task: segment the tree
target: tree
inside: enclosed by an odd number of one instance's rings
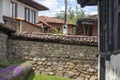
[[[85,17],[86,16],[84,10],[83,11],[80,7],[79,9],[77,5],[75,10],[71,9],[73,8],[71,6],[68,10],[67,17],[67,22],[74,23],[76,23],[77,19],[80,18]],[[63,19],[64,21],[64,13],[56,13],[56,17],[60,19]]]

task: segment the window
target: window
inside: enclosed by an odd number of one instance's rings
[[[31,10],[31,21],[32,23],[36,23],[36,11]]]
[[[26,8],[25,9],[25,17],[26,21],[30,21],[30,9]]]
[[[11,16],[12,18],[16,18],[17,16],[17,4],[15,2],[11,2],[10,4],[11,12]]]
[[[25,8],[25,17],[26,21],[33,23],[33,24],[36,23],[36,11],[30,10],[29,8]]]

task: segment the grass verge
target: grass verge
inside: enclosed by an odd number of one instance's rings
[[[63,78],[55,76],[50,76],[38,74],[32,73],[28,76],[28,79],[26,80],[71,80],[67,78]]]

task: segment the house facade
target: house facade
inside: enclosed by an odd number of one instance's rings
[[[89,36],[98,36],[98,15],[91,15],[83,18],[79,18],[76,23],[77,23],[76,28],[76,35],[80,35]]]
[[[52,29],[56,29],[60,32],[64,31],[63,30],[63,28],[62,28],[64,24],[64,20],[59,19],[57,18],[44,16],[39,16],[39,23],[42,23],[40,21],[42,20],[43,21],[50,25]],[[68,29],[68,34],[73,35],[74,33],[73,29],[75,28],[75,24],[69,23],[67,21]]]
[[[120,21],[119,23],[120,19],[120,0],[77,0],[79,4],[81,4],[82,7],[89,5],[97,5],[98,3],[99,19],[99,35],[100,37],[99,42],[100,40],[99,45],[99,49],[100,53],[99,58],[99,80],[120,80],[120,36],[119,38],[120,32]]]
[[[22,26],[25,26],[22,24],[26,23],[28,25],[26,25],[26,28],[30,29],[28,28],[30,27],[27,27],[28,26],[35,26],[34,28],[38,29],[37,28],[38,26],[34,24],[38,22],[38,11],[44,10],[48,10],[48,8],[44,6],[43,5],[36,2],[32,0],[27,1],[29,0],[0,0],[0,23],[2,23],[6,24],[11,27],[16,26],[15,29],[19,30],[17,29],[19,28],[20,30]],[[22,30],[24,30],[23,27]]]

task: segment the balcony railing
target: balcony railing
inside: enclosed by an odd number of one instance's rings
[[[11,28],[21,32],[21,31],[32,32],[41,32],[42,33],[44,31],[42,27],[32,23],[26,21],[25,19],[21,18],[14,19],[9,17],[3,16],[3,21],[4,19],[5,24]]]

